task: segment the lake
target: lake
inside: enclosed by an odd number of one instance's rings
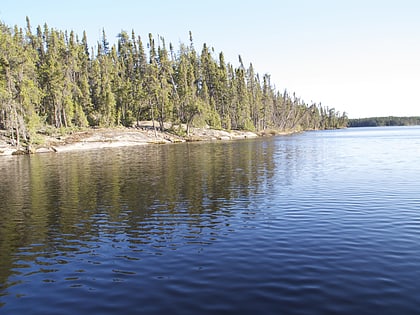
[[[420,127],[387,127],[308,132],[294,135],[235,141],[142,146],[81,152],[0,158],[0,314],[347,314],[419,314],[420,307]]]

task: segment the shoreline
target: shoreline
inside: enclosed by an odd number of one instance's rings
[[[191,128],[189,136],[179,136],[168,131],[153,130],[152,122],[147,122],[143,122],[138,126],[134,128],[123,127],[88,129],[63,135],[52,136],[42,135],[42,144],[33,145],[28,147],[21,146],[20,148],[7,143],[6,139],[0,139],[0,156],[6,156],[32,154],[69,152],[79,151],[96,150],[106,148],[111,148],[131,146],[137,146],[153,144],[164,144],[185,142],[208,141],[223,141],[245,139],[249,139],[271,135],[286,135],[294,132],[277,132],[273,131],[260,133],[248,131],[242,131],[234,130],[230,131],[207,128]]]

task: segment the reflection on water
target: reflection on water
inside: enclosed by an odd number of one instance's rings
[[[240,143],[192,144],[169,146],[155,146],[52,155],[40,155],[3,160],[1,166],[3,175],[0,191],[1,200],[0,219],[1,260],[0,279],[3,294],[7,295],[10,287],[17,287],[27,279],[37,279],[44,282],[54,282],[62,280],[73,282],[72,286],[80,286],[80,278],[91,266],[109,264],[109,259],[136,261],[147,255],[161,255],[164,250],[174,250],[187,245],[198,247],[209,245],[218,239],[219,233],[229,233],[229,218],[233,215],[231,207],[232,202],[246,208],[253,196],[265,192],[269,187],[274,165],[272,147],[267,141],[244,141]],[[136,273],[136,271],[111,268],[114,274],[113,279]],[[68,271],[67,263],[75,264],[75,259],[80,266]],[[28,294],[28,289],[22,289],[22,295]],[[70,272],[69,276],[64,276],[62,272]],[[246,216],[248,211],[242,211],[241,215]]]
[[[304,133],[299,135],[233,142],[199,143],[112,149],[96,151],[3,158],[0,166],[0,314],[119,314],[123,311],[128,314],[212,314],[216,313],[255,314],[263,309],[266,314],[385,313],[415,313],[420,307],[418,298],[420,254],[420,200],[418,196],[420,128],[378,128]]]

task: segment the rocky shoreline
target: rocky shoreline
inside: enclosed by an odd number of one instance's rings
[[[88,129],[83,131],[79,131],[64,135],[52,136],[43,135],[39,145],[25,146],[17,147],[7,142],[6,138],[0,139],[0,155],[13,155],[30,154],[78,151],[117,147],[145,145],[150,144],[161,144],[191,141],[210,141],[225,140],[246,139],[255,138],[260,136],[278,134],[274,132],[266,133],[259,133],[247,131],[235,131],[218,130],[207,128],[191,128],[189,136],[179,136],[172,132],[155,130],[150,122],[145,122],[134,128],[108,128]]]

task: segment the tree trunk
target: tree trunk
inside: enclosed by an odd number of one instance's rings
[[[160,115],[159,122],[161,131],[163,132],[164,130],[164,118],[165,120],[164,113],[164,100],[162,99]]]
[[[151,110],[151,116],[154,133],[156,139],[157,137],[157,133],[155,123],[154,116],[154,112],[153,107],[151,103],[151,100],[149,103]]]

